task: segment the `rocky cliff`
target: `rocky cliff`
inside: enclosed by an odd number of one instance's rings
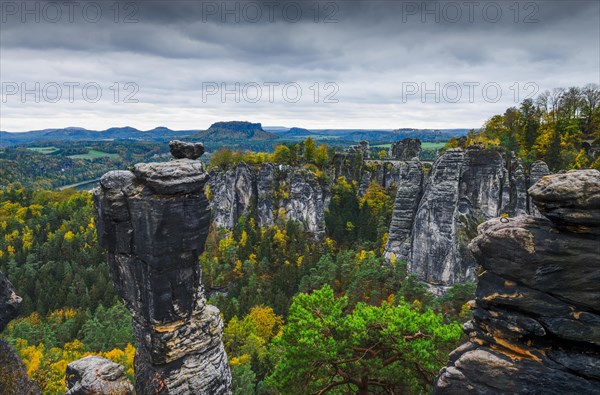
[[[37,387],[28,378],[26,369],[21,359],[9,345],[0,339],[0,394],[7,395],[36,395],[41,393]],[[18,316],[22,299],[17,295],[13,286],[6,278],[2,272],[0,272],[0,333],[4,330],[9,322]]]
[[[331,182],[342,176],[348,180],[358,182],[358,193],[362,195],[373,181],[387,188],[397,186],[397,192],[385,256],[408,260],[409,270],[422,280],[430,284],[433,291],[441,292],[455,283],[475,280],[475,260],[467,247],[469,242],[477,233],[477,225],[489,219],[504,214],[511,216],[526,214],[540,215],[527,194],[527,188],[543,176],[549,174],[548,167],[542,162],[535,162],[529,169],[520,161],[494,150],[473,146],[465,150],[451,148],[439,157],[428,173],[415,156],[420,150],[420,141],[416,139],[405,139],[394,144],[390,150],[396,160],[364,159],[367,144],[349,148],[346,152],[336,154],[327,182],[306,169],[266,163],[256,168],[242,163],[227,171],[212,169],[209,184],[213,222],[218,227],[233,228],[241,216],[253,213],[261,226],[272,226],[277,218],[299,221],[306,230],[321,236],[325,231],[324,217],[330,198]]]
[[[201,270],[197,258],[203,250],[208,231],[210,218],[209,206],[203,191],[208,175],[199,161],[183,158],[163,163],[148,163],[135,165],[131,171],[112,171],[103,176],[94,195],[100,244],[106,249],[111,277],[116,288],[133,317],[133,327],[138,347],[135,360],[136,392],[143,394],[227,394],[231,392],[231,378],[221,337],[223,326],[217,307],[207,305],[201,283]]]
[[[260,227],[273,225],[277,215],[283,214],[286,219],[297,221],[302,224],[305,230],[320,235],[325,231],[324,211],[329,201],[329,186],[317,178],[315,174],[305,169],[267,163],[258,168],[253,168],[242,162],[229,171],[212,170],[209,182],[213,223],[219,227],[230,228],[234,227],[240,217],[251,212],[256,213]]]
[[[485,271],[479,276],[473,320],[464,325],[464,330],[471,340],[450,354],[449,364],[438,375],[434,394],[482,394],[503,393],[526,394],[600,394],[600,290],[597,285],[600,277],[600,171],[586,170],[544,177],[529,189],[532,201],[546,218],[524,216],[508,219],[493,219],[479,226],[478,235],[469,246],[475,258]]]
[[[527,187],[533,177],[538,178],[548,173],[542,162],[536,162],[527,175],[522,162],[516,161],[507,167],[506,159],[500,152],[473,146],[464,151],[460,149],[449,149],[435,162],[425,182],[409,183],[400,181],[386,249],[386,256],[394,255],[408,261],[410,271],[420,279],[432,285],[434,290],[439,291],[455,283],[475,279],[475,261],[467,246],[470,240],[476,236],[477,225],[486,220],[504,214],[512,216],[529,213]],[[419,199],[416,204],[408,202],[407,195]],[[416,185],[424,184],[421,192]]]
[[[399,259],[408,260],[411,255],[412,240],[411,239],[415,216],[423,192],[424,180],[424,171],[421,163],[417,158],[405,164],[402,176],[398,182],[398,186],[393,209],[392,217],[385,254],[388,259]]]

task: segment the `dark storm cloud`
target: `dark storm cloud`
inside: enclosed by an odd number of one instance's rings
[[[107,89],[115,81],[133,81],[140,87],[138,107],[112,103],[73,103],[62,100],[49,106],[15,101],[4,103],[2,129],[40,127],[56,113],[55,122],[131,124],[171,123],[183,125],[186,119],[202,128],[212,120],[236,118],[237,113],[252,116],[252,120],[279,123],[299,122],[306,126],[373,127],[427,126],[476,127],[489,116],[516,102],[510,86],[534,81],[539,90],[598,81],[599,55],[600,4],[596,1],[435,1],[252,1],[71,1],[72,16],[66,2],[2,2],[1,47],[2,82],[96,81]],[[328,106],[315,100],[293,104],[285,102],[199,102],[205,83],[232,84],[279,82],[299,82],[307,99],[313,83],[335,82],[339,88],[339,103]],[[463,82],[498,83],[505,92],[496,104],[477,98],[474,103],[438,103],[417,95],[404,104],[402,87],[407,83],[425,87]],[[54,8],[59,7],[63,15],[53,24]],[[114,114],[126,114],[131,123]],[[94,20],[97,8],[102,16]],[[33,112],[41,116],[25,117]]]

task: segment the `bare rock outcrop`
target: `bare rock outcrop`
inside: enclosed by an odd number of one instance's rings
[[[185,158],[194,160],[200,157],[204,154],[205,150],[203,144],[198,142],[194,143],[190,142],[186,142],[178,140],[173,140],[169,142],[170,151],[173,156],[178,159],[183,159]]]
[[[415,216],[423,191],[424,181],[424,172],[421,162],[416,159],[406,163],[405,170],[402,178],[398,183],[398,187],[394,203],[391,223],[385,253],[386,258],[391,259],[393,255],[394,258],[405,260],[409,259],[411,252],[412,241],[411,239]]]
[[[1,271],[0,273],[0,333],[4,330],[9,322],[18,316],[20,308],[23,299],[17,295],[13,286],[4,275]]]
[[[502,393],[525,394],[600,394],[600,252],[598,235],[600,230],[600,173],[596,170],[584,170],[543,177],[530,190],[532,201],[549,219],[525,216],[508,219],[493,219],[479,226],[478,235],[470,244],[471,252],[485,271],[479,276],[473,320],[465,324],[464,330],[471,340],[451,353],[448,366],[441,371],[436,381],[434,394],[491,394]]]
[[[551,173],[548,166],[545,162],[541,161],[537,161],[532,163],[530,167],[529,174],[528,187],[530,187],[537,183],[541,178],[547,175],[550,175]],[[538,217],[544,217],[539,211],[536,206],[532,201],[530,196],[528,194],[528,200],[529,214]]]
[[[390,159],[400,160],[405,161],[411,160],[412,158],[419,157],[421,153],[421,143],[420,139],[416,138],[405,138],[392,144],[389,150],[388,155]]]
[[[506,158],[500,151],[485,149],[479,146],[471,146],[464,151],[460,149],[449,149],[436,160],[428,176],[423,176],[423,192],[409,195],[418,200],[416,204],[409,204],[405,196],[407,185],[403,180],[399,182],[398,194],[390,228],[386,256],[394,255],[408,261],[409,270],[421,280],[428,283],[433,292],[443,292],[454,284],[475,279],[476,262],[468,247],[469,241],[477,235],[477,226],[484,221],[505,214],[516,216],[528,213],[528,198],[527,187],[529,180],[524,164],[518,160],[513,161],[508,172]],[[535,177],[543,173],[542,162],[536,162]],[[415,218],[410,222],[405,219]]]
[[[36,395],[41,393],[36,385],[28,378],[25,366],[21,359],[10,346],[5,341],[0,339],[0,394],[9,395]],[[0,274],[0,333],[4,330],[10,321],[18,316],[22,302],[22,298],[17,295],[13,286],[4,275],[1,271]]]
[[[107,252],[110,274],[116,288],[133,317],[133,327],[138,347],[135,359],[136,392],[142,394],[229,394],[231,390],[231,377],[221,337],[223,326],[217,307],[207,305],[201,283],[201,269],[197,258],[203,250],[209,227],[210,217],[209,205],[203,189],[209,177],[199,161],[184,158],[162,163],[137,164],[131,171],[112,171],[103,176],[94,195],[99,241]]]
[[[218,227],[233,229],[241,216],[251,213],[256,213],[259,226],[273,226],[277,214],[282,210],[286,219],[299,222],[305,230],[321,236],[325,230],[324,212],[329,200],[329,186],[323,185],[314,173],[302,168],[266,163],[255,169],[242,162],[232,169],[225,171],[216,169],[212,171],[209,183],[212,213],[212,222]]]
[[[354,145],[347,148],[346,152],[353,155],[360,154],[362,159],[369,159],[370,157],[370,145],[368,141],[364,140],[360,141],[358,145]]]
[[[66,374],[67,390],[66,395],[133,395],[134,387],[124,373],[125,367],[104,358],[97,356],[88,356],[68,364]]]
[[[473,274],[456,268],[457,262],[456,243],[454,239],[454,216],[459,200],[459,190],[461,173],[464,160],[464,152],[459,149],[450,149],[436,163],[429,178],[417,211],[413,230],[412,253],[409,265],[409,270],[422,280],[434,284],[448,283],[461,280],[458,276],[467,277]]]

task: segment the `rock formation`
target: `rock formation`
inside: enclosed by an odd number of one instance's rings
[[[551,174],[551,173],[546,163],[542,161],[537,161],[531,164],[529,175],[529,181],[528,186],[531,187],[536,183],[543,177]],[[530,196],[528,196],[528,205],[530,214],[538,217],[542,217],[542,215],[537,208],[533,203]]]
[[[406,163],[404,176],[398,183],[398,187],[393,208],[393,212],[385,255],[389,259],[393,256],[397,259],[408,260],[411,254],[411,248],[412,242],[411,238],[415,215],[423,191],[424,181],[424,172],[421,162],[417,159]]]
[[[211,199],[212,221],[216,226],[226,228],[233,228],[240,217],[251,212],[256,212],[259,226],[269,226],[274,224],[275,214],[283,209],[286,219],[300,222],[306,230],[318,235],[323,234],[325,229],[324,212],[329,200],[328,186],[323,185],[312,172],[301,168],[294,168],[289,166],[266,164],[257,169],[249,167],[246,163],[241,163],[234,168],[227,171],[216,170],[212,171],[209,183]]]
[[[178,140],[173,140],[169,142],[170,151],[173,156],[178,159],[184,159],[182,158],[192,159],[196,159],[202,156],[204,152],[204,145],[201,143],[197,143],[185,142]]]
[[[212,221],[217,227],[228,228],[233,228],[237,222],[238,218],[252,210],[252,205],[257,203],[256,192],[256,178],[250,166],[242,162],[234,168],[225,172],[217,170],[211,172],[209,183],[211,199]]]
[[[507,157],[499,151],[472,146],[464,150],[450,149],[440,156],[428,174],[415,156],[420,150],[420,141],[416,139],[403,139],[392,146],[396,158],[411,157],[407,160],[393,160],[363,159],[362,150],[366,145],[351,147],[348,152],[335,154],[328,183],[302,168],[267,163],[257,167],[241,163],[229,171],[211,170],[210,191],[213,222],[218,227],[233,228],[241,216],[253,214],[260,226],[271,226],[279,216],[300,222],[306,230],[321,236],[325,231],[324,215],[330,199],[331,182],[342,176],[358,183],[358,194],[363,195],[371,183],[376,182],[385,188],[398,187],[385,255],[407,260],[410,271],[432,286],[431,291],[442,292],[457,282],[471,281],[475,279],[475,260],[467,247],[470,240],[476,236],[478,224],[502,214],[513,216],[526,214],[541,215],[529,201],[527,189],[532,182],[549,173],[547,166],[542,162],[535,162],[528,170],[521,160]]]
[[[0,339],[0,394],[7,395],[36,395],[41,393],[36,385],[31,382],[27,375],[26,369],[21,359],[9,345],[5,341]],[[17,295],[13,286],[6,278],[2,272],[0,272],[0,332],[2,332],[10,321],[18,316],[22,299]]]
[[[18,316],[20,308],[23,299],[17,295],[13,286],[4,275],[1,271],[0,273],[0,333],[4,330],[9,322]]]
[[[124,373],[125,367],[104,358],[96,356],[88,356],[71,363],[67,365],[66,376],[67,390],[66,395],[133,395],[133,386],[127,377]]]
[[[422,196],[416,204],[409,204],[405,195],[407,183],[400,181],[386,248],[386,256],[394,255],[408,261],[410,271],[420,279],[432,285],[431,291],[442,292],[454,283],[475,279],[475,260],[467,247],[470,240],[475,237],[478,224],[505,213],[512,216],[528,213],[527,176],[522,161],[513,161],[510,173],[507,169],[505,157],[498,151],[484,149],[478,146],[472,146],[465,151],[458,149],[449,149],[435,162],[420,194],[415,192],[411,196]],[[543,162],[536,162],[533,173],[537,178],[543,173]]]
[[[411,158],[419,157],[421,153],[421,141],[417,138],[406,138],[392,144],[389,150],[388,155],[390,159],[406,161],[413,159]]]
[[[347,148],[346,152],[354,155],[360,153],[363,160],[364,159],[369,159],[370,157],[370,146],[368,141],[360,141],[359,145],[354,145]]]
[[[231,392],[231,377],[221,337],[223,326],[217,307],[207,305],[201,283],[201,270],[197,258],[203,250],[209,227],[210,211],[203,189],[208,179],[201,162],[185,158],[163,163],[136,164],[131,171],[112,171],[101,177],[100,188],[94,193],[99,241],[107,252],[110,273],[115,287],[133,316],[133,327],[138,347],[135,359],[136,392],[142,394],[227,394]]]
[[[548,219],[526,216],[507,219],[493,219],[479,226],[478,235],[469,246],[484,271],[479,277],[473,320],[465,324],[464,329],[471,340],[451,353],[448,365],[437,378],[434,394],[482,394],[503,393],[526,394],[600,394],[600,289],[598,283],[600,276],[600,173],[596,170],[585,170],[544,177],[529,189],[532,201]]]

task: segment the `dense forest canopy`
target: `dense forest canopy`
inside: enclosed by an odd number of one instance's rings
[[[531,163],[536,160],[544,160],[552,170],[592,168],[600,169],[600,88],[595,84],[590,84],[583,87],[559,88],[544,92],[534,99],[526,99],[517,107],[508,108],[503,114],[493,116],[477,131],[472,130],[465,138],[451,138],[446,145],[450,148],[480,143],[486,146],[498,146],[513,152],[527,163]]]
[[[299,296],[309,297],[313,291],[330,292],[346,306],[343,315],[330,317],[333,325],[343,325],[355,309],[373,308],[381,325],[394,325],[394,308],[418,316],[439,313],[438,325],[456,325],[466,318],[464,304],[473,291],[472,286],[459,286],[453,294],[437,299],[407,273],[405,261],[386,263],[381,254],[386,240],[385,224],[391,214],[392,193],[373,183],[362,197],[356,194],[356,185],[340,177],[335,186],[334,196],[341,204],[331,206],[329,216],[346,220],[343,233],[332,231],[319,242],[296,222],[280,218],[274,226],[260,228],[252,214],[242,218],[233,230],[212,229],[200,261],[203,267],[205,288],[209,293],[210,301],[221,309],[226,322],[224,340],[232,368],[238,394],[261,393],[290,393],[285,380],[278,380],[285,369],[280,363],[283,359],[292,362],[294,356],[285,354],[286,342],[295,327],[287,328],[291,307]],[[0,241],[0,268],[14,284],[24,301],[22,317],[11,322],[2,336],[13,345],[25,361],[29,374],[46,394],[64,393],[64,370],[67,363],[88,354],[102,355],[126,366],[128,375],[133,377],[133,357],[135,349],[129,314],[117,297],[110,281],[104,255],[97,242],[91,197],[89,192],[33,190],[14,184],[0,191],[0,221],[4,236]],[[386,379],[390,386],[409,385],[413,388],[426,388],[431,382],[433,371],[441,366],[443,359],[436,360],[427,376],[404,384]],[[451,335],[449,347],[458,344],[459,336]],[[330,374],[327,367],[321,373],[324,380]],[[364,229],[369,231],[352,233],[351,229]],[[383,363],[375,358],[370,363]],[[351,382],[345,389],[354,388]]]

